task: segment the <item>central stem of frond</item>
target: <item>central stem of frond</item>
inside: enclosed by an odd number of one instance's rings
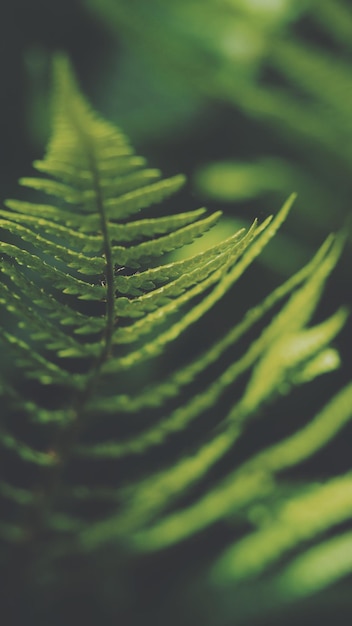
[[[107,294],[106,299],[106,324],[104,334],[104,347],[100,356],[97,366],[98,367],[109,357],[112,345],[112,336],[114,325],[114,303],[115,299],[114,288],[114,275],[112,254],[111,243],[109,233],[108,222],[105,210],[97,162],[93,151],[91,148],[88,152],[89,163],[92,174],[92,182],[96,200],[97,211],[100,216],[100,221],[103,240],[103,249],[106,262],[106,268],[105,273]]]

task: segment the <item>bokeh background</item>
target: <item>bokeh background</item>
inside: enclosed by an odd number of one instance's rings
[[[214,314],[212,328],[221,330],[231,324],[234,307],[238,316],[256,303],[277,284],[304,264],[330,232],[345,229],[347,237],[346,251],[329,284],[317,320],[334,311],[339,304],[351,304],[351,248],[352,84],[352,8],[348,0],[60,0],[14,0],[1,4],[0,73],[1,198],[18,197],[17,178],[31,173],[31,161],[41,156],[48,136],[50,117],[50,71],[53,51],[64,50],[70,55],[83,89],[96,109],[126,132],[139,154],[146,156],[150,165],[161,168],[166,175],[185,172],[189,183],[174,205],[183,210],[205,205],[214,210],[221,209],[224,216],[218,227],[195,245],[206,247],[228,235],[242,225],[276,212],[292,191],[299,193],[289,220],[232,299],[228,298],[219,318]],[[180,552],[169,555],[170,561],[146,561],[136,583],[140,605],[140,622],[160,623],[217,626],[234,624],[235,614],[249,624],[294,624],[321,621],[341,623],[351,606],[348,584],[292,607],[276,609],[263,601],[267,589],[263,588],[259,613],[251,591],[243,594],[241,607],[233,607],[230,589],[205,599],[196,584],[189,597],[179,591],[189,560],[204,559],[204,544],[200,542],[189,555]],[[351,377],[351,324],[336,342],[342,356],[342,369],[309,387],[284,405],[288,421],[315,410]],[[304,468],[304,479],[316,479],[350,469],[350,429]],[[251,429],[248,445],[254,449],[260,440],[279,436],[262,426]],[[201,340],[208,327],[200,325],[197,336],[181,347],[183,360]],[[180,605],[179,615],[169,608]],[[107,589],[107,603],[114,593]],[[174,360],[182,357],[175,351]]]

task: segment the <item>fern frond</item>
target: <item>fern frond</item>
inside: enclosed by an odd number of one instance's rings
[[[306,550],[304,554],[294,559],[286,569],[282,573],[277,585],[283,595],[290,598],[306,596],[322,590],[335,583],[340,579],[350,574],[352,570],[352,534],[351,531],[342,533],[338,536],[324,541],[317,546]]]
[[[0,428],[0,446],[13,452],[22,460],[42,466],[51,466],[54,464],[55,460],[50,454],[35,450],[26,444],[16,438],[4,429]],[[8,494],[10,488],[8,486]],[[15,494],[15,490],[11,493]]]
[[[121,294],[124,294],[136,296],[152,290],[156,287],[167,283],[187,274],[200,267],[233,250],[234,246],[250,236],[255,226],[254,224],[251,230],[245,234],[245,229],[242,229],[226,240],[219,245],[214,246],[198,254],[180,261],[177,261],[152,268],[126,276],[118,276],[115,280],[115,286]]]
[[[305,427],[277,444],[268,448],[247,461],[206,495],[191,506],[173,515],[167,516],[142,534],[137,535],[136,540],[139,546],[145,550],[153,550],[162,548],[203,529],[220,519],[232,515],[241,508],[275,493],[277,486],[272,478],[274,474],[300,463],[314,454],[331,440],[352,418],[352,384],[340,391],[320,413]]]
[[[282,556],[285,551],[291,550],[298,544],[351,517],[352,507],[352,478],[350,473],[333,479],[322,485],[316,487],[304,494],[291,499],[280,507],[270,526],[258,530],[241,541],[224,555],[218,564],[216,572],[218,576],[229,576],[232,580],[241,579],[257,575],[266,567]]]
[[[332,243],[333,238],[329,237],[312,260],[300,271],[266,297],[264,301],[246,313],[244,319],[208,350],[193,361],[174,373],[163,383],[159,383],[155,386],[136,396],[131,397],[124,395],[102,398],[90,403],[87,408],[101,412],[113,413],[120,410],[127,412],[134,412],[146,407],[157,407],[168,399],[177,396],[184,386],[189,384],[208,367],[218,359],[228,348],[232,346],[256,323],[269,311],[307,278],[315,272],[324,258]],[[262,351],[262,345],[260,345],[258,354]],[[255,362],[255,355],[251,363]]]
[[[153,360],[205,316],[241,277],[275,235],[288,215],[295,196],[289,198],[277,215],[238,231],[220,243],[180,261],[167,254],[192,242],[215,224],[221,214],[208,215],[204,209],[158,217],[136,214],[170,196],[184,184],[182,175],[162,181],[160,171],[146,168],[144,160],[135,156],[126,138],[114,126],[97,117],[79,91],[66,58],[56,58],[53,133],[44,159],[33,164],[41,176],[23,179],[21,183],[53,198],[42,203],[8,200],[0,213],[2,231],[0,301],[10,326],[0,334],[10,366],[0,389],[6,411],[0,429],[0,446],[11,459],[9,474],[0,484],[0,497],[7,501],[6,516],[0,526],[0,538],[10,542],[36,541],[41,551],[43,536],[60,558],[69,544],[78,554],[123,540],[131,551],[160,550],[185,539],[222,519],[274,495],[276,475],[287,466],[299,463],[327,442],[350,418],[349,387],[309,424],[274,446],[268,447],[220,477],[215,474],[227,455],[231,454],[249,423],[270,400],[340,365],[338,351],[330,345],[345,323],[347,312],[340,308],[322,323],[310,325],[328,277],[341,256],[342,237],[329,237],[311,262],[232,325],[222,338],[204,337],[204,347],[186,363],[152,381]],[[347,517],[348,500],[333,514],[326,509],[324,529]],[[186,443],[175,459],[167,454],[169,442],[182,436]],[[137,366],[151,364],[149,375],[137,390]],[[120,471],[123,456],[134,465],[135,454],[140,461],[129,476]],[[321,488],[321,493],[340,493],[338,479]],[[276,529],[280,533],[285,502],[279,500]],[[298,509],[306,500],[296,490],[291,500]],[[148,453],[154,449],[156,462],[161,451],[165,457],[150,467]],[[192,387],[211,372],[215,372],[206,386]],[[230,392],[239,381],[244,389],[242,395]],[[99,507],[87,514],[85,508],[99,501]],[[246,334],[255,330],[257,335],[245,344]],[[298,541],[278,548],[278,552],[294,547]],[[320,498],[318,491],[311,494],[313,505]],[[312,522],[311,536],[322,528]],[[205,481],[211,480],[210,490],[202,491]],[[192,429],[202,429],[198,440]],[[275,555],[262,562],[263,569]],[[331,420],[336,407],[340,416]],[[24,476],[29,466],[34,475]],[[226,353],[232,360],[222,363]],[[236,549],[247,551],[240,542]],[[20,425],[26,425],[22,438]]]

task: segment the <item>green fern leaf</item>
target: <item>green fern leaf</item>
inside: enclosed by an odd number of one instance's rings
[[[277,215],[243,229],[213,247],[178,261],[167,254],[192,242],[215,224],[221,214],[206,215],[204,209],[160,217],[136,216],[138,212],[169,197],[183,185],[183,176],[162,180],[157,170],[147,169],[120,131],[94,114],[79,91],[67,59],[58,55],[55,62],[54,130],[44,160],[33,163],[43,177],[21,179],[25,186],[53,197],[52,204],[10,200],[0,212],[2,230],[0,302],[10,324],[0,334],[9,364],[0,388],[5,409],[0,428],[0,449],[11,458],[8,475],[0,483],[0,498],[7,503],[0,527],[1,541],[21,546],[33,541],[42,555],[45,542],[50,542],[50,554],[62,556],[71,548],[80,554],[123,542],[130,554],[160,550],[185,540],[217,522],[274,496],[276,475],[286,467],[299,463],[325,444],[350,418],[350,409],[346,410],[347,388],[307,426],[273,446],[269,446],[220,478],[212,474],[236,447],[248,425],[270,403],[297,386],[339,366],[339,353],[330,345],[345,323],[347,312],[341,308],[324,321],[309,327],[325,284],[339,258],[343,246],[342,237],[329,237],[315,256],[302,270],[278,287],[216,340],[206,336],[202,352],[153,380],[154,357],[167,352],[167,346],[194,328],[241,277],[277,232],[288,215],[295,196],[289,198]],[[333,480],[307,494],[285,492],[274,512],[276,520],[270,536],[279,537],[271,552],[258,553],[258,568],[262,571],[301,541],[300,527],[292,541],[279,543],[287,528],[286,509],[294,513],[304,506],[319,506],[325,494],[338,495],[350,476]],[[257,530],[235,545],[215,567],[233,579],[248,576],[252,545],[266,546],[264,530]],[[338,509],[330,506],[310,520],[310,537],[349,517],[350,511],[347,495]],[[124,457],[133,464],[137,454],[142,470],[124,474],[119,469]],[[185,439],[175,457],[161,454],[177,436]],[[233,553],[242,555],[238,571],[227,565]],[[150,372],[150,385],[140,372],[145,364]],[[199,436],[192,435],[207,414]],[[100,501],[96,511],[89,510],[89,503]],[[294,577],[295,563],[284,580]],[[150,464],[150,452],[161,462]],[[339,418],[331,420],[337,405]]]

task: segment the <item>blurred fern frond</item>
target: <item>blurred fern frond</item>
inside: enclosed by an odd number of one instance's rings
[[[351,52],[352,12],[348,1],[266,2],[211,0],[205,3],[174,0],[166,4],[155,0],[148,4],[123,2],[87,0],[85,4],[123,41],[125,51],[139,49],[152,64],[153,72],[161,72],[163,80],[180,84],[180,93],[186,87],[192,93],[202,94],[203,100],[228,104],[242,117],[240,132],[253,143],[253,134],[263,133],[254,145],[255,154],[250,159],[264,156],[269,162],[274,155],[278,169],[276,182],[284,172],[281,186],[258,186],[254,180],[257,169],[254,163],[249,199],[257,200],[268,194],[267,202],[280,201],[292,186],[300,191],[301,204],[291,220],[291,230],[298,243],[313,250],[322,236],[341,227],[346,218],[349,195],[349,173],[351,165],[351,135],[352,121],[349,104],[351,92]],[[206,185],[200,188],[206,198],[219,198],[223,188],[221,177],[215,190]],[[261,154],[268,142],[268,127],[275,133],[268,153]],[[244,158],[240,150],[229,162]],[[238,201],[237,189],[231,199],[228,194],[227,201]],[[269,178],[273,168],[268,164]]]

